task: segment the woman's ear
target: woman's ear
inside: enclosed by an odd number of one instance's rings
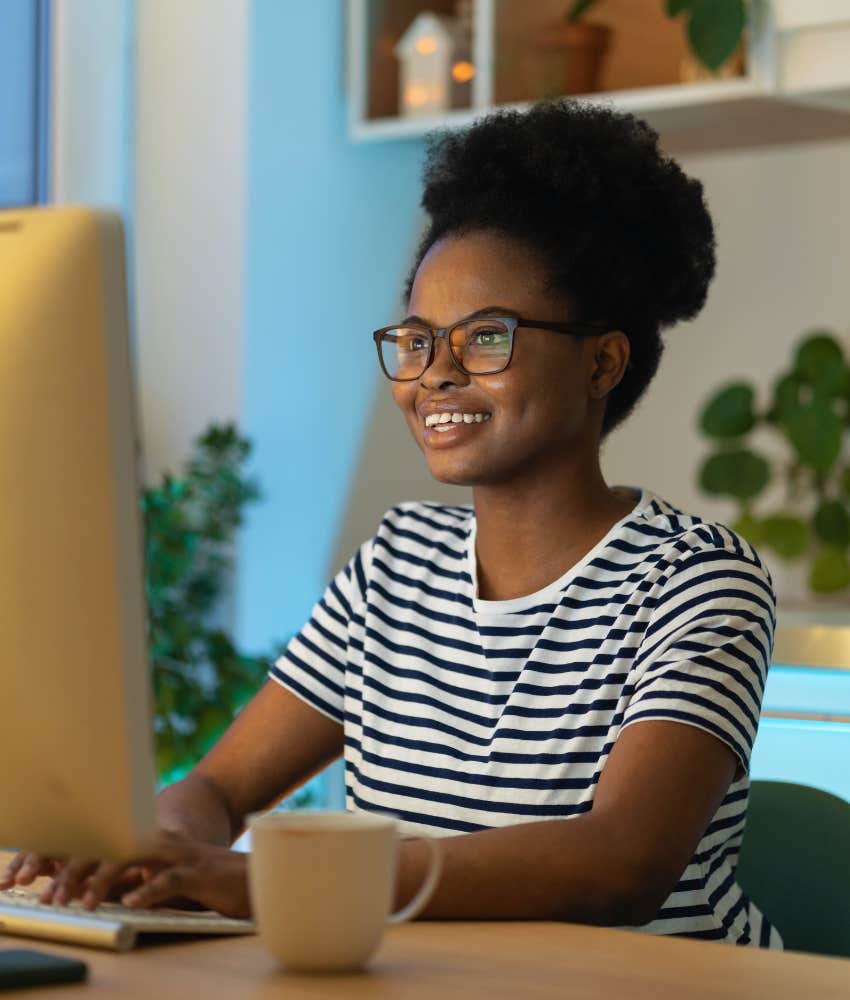
[[[595,365],[591,379],[594,395],[599,398],[606,396],[617,386],[624,376],[630,356],[630,345],[627,337],[621,330],[607,332],[599,337],[594,346],[594,361]]]

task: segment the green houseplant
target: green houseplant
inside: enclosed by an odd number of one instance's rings
[[[707,494],[732,498],[739,504],[738,517],[731,527],[755,546],[767,548],[785,562],[806,562],[808,587],[814,595],[831,595],[846,591],[850,583],[850,462],[848,458],[848,429],[850,425],[850,365],[841,344],[831,331],[813,330],[798,342],[790,369],[779,374],[772,387],[772,396],[766,408],[757,410],[754,389],[748,382],[736,381],[721,386],[708,400],[699,414],[699,428],[715,447],[699,469],[699,485]],[[760,426],[776,433],[789,457],[786,462],[772,462],[748,443],[747,436]],[[756,512],[755,503],[773,480],[785,486],[785,499],[779,510]]]
[[[154,696],[154,723],[157,770],[164,785],[183,776],[212,745],[262,683],[270,663],[285,648],[282,642],[270,656],[251,656],[237,650],[230,636],[212,621],[232,565],[231,549],[234,532],[243,520],[243,507],[261,498],[257,484],[244,478],[241,469],[251,450],[250,443],[239,436],[233,424],[211,426],[196,441],[183,475],[179,479],[165,473],[160,484],[143,490],[141,505],[143,514],[148,637]],[[313,790],[306,786],[297,793],[291,804],[303,806],[313,804]]]

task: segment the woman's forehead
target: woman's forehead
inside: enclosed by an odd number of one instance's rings
[[[509,238],[488,233],[475,232],[467,235],[446,237],[434,244],[425,255],[417,270],[411,290],[411,304],[421,301],[461,300],[472,302],[469,312],[491,303],[513,301],[516,297],[529,304],[546,297],[545,273],[539,260],[527,247]],[[512,307],[520,308],[519,302]]]

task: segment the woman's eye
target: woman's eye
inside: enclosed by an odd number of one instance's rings
[[[397,349],[406,353],[415,353],[426,349],[427,345],[424,337],[419,336],[410,336],[397,339]]]
[[[490,347],[500,346],[504,341],[506,335],[504,330],[496,329],[484,329],[482,330],[477,330],[471,335],[470,342],[473,346]]]

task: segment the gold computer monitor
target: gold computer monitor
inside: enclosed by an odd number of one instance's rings
[[[129,347],[123,232],[118,215],[72,206],[0,211],[0,704],[0,847],[113,859],[143,849],[153,833],[154,771],[145,624],[136,419]]]

